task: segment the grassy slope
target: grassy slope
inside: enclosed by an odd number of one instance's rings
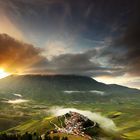
[[[113,120],[119,129],[128,139],[133,140],[138,140],[140,136],[139,137],[140,131],[140,120],[139,122],[140,110],[139,108],[140,102],[135,100],[133,102],[131,101],[124,102],[120,104],[112,102],[102,103],[104,102],[100,103],[96,102],[97,103],[86,103],[80,104],[82,103],[76,104],[68,104],[64,106],[67,107],[74,107],[80,109],[89,110],[95,112],[101,112],[102,115],[109,117]],[[43,133],[47,131],[49,129],[54,127],[52,126],[50,126],[49,120],[50,118],[39,119],[38,116],[35,120],[35,116],[34,119],[26,122],[25,121],[25,120],[22,121],[18,124],[21,124],[21,122],[25,122],[17,127],[15,127],[16,129],[22,131],[23,133],[29,130],[31,132],[37,131]],[[12,111],[13,113],[13,118],[12,120],[10,116],[8,117],[6,113],[5,119],[6,118],[5,122],[8,126],[10,124],[7,124],[7,118],[12,123],[11,125],[10,127],[12,127],[16,125],[11,126],[13,124],[17,122],[14,122],[19,120],[15,119],[14,113],[11,109],[11,106],[9,106],[10,111],[11,110],[10,115]],[[34,105],[34,104],[29,105],[31,106],[27,105],[28,109],[28,111],[26,114],[27,116],[29,111],[29,113],[32,117],[34,112],[35,113],[34,115],[38,112],[44,111],[40,109],[36,110],[36,108],[33,112],[33,109],[29,107],[35,106]],[[120,114],[116,117],[112,117],[116,115],[116,114]],[[3,118],[1,124],[3,125]],[[14,107],[13,109],[15,109],[15,105]],[[8,107],[4,109],[8,109]],[[24,112],[25,113],[25,110],[23,110]],[[16,109],[15,112],[16,114]]]
[[[8,130],[5,132],[18,132],[22,134],[23,134],[28,131],[28,132],[32,133],[35,132],[39,132],[40,135],[42,135],[46,133],[48,129],[49,130],[53,130],[54,128],[55,127],[50,124],[50,120],[52,120],[52,122],[56,123],[59,127],[60,125],[60,124],[57,118],[47,117],[41,120],[31,120],[26,122],[21,125],[18,125],[18,126]],[[61,137],[67,136],[70,140],[86,140],[85,138],[78,136],[70,135],[66,134],[62,134],[61,133],[57,134],[51,134],[51,136],[57,136],[59,135]]]
[[[52,138],[54,136],[60,136],[60,138],[64,137],[68,137],[69,140],[88,140],[84,138],[83,137],[71,135],[60,133],[58,134],[51,134]]]
[[[129,93],[129,96],[122,97],[123,93],[120,86],[120,91],[122,92],[118,94],[117,95],[119,96],[114,98],[114,94],[109,96],[109,97],[104,96],[106,97],[97,96],[86,93],[80,93],[68,95],[66,94],[56,92],[60,87],[66,89],[69,87],[69,91],[71,89],[67,84],[66,86],[64,79],[62,79],[63,82],[56,81],[55,84],[59,84],[55,91],[53,88],[56,87],[52,84],[51,83],[52,88],[51,90],[47,90],[50,88],[50,84],[43,81],[39,78],[36,82],[31,82],[32,80],[32,76],[31,79],[27,79],[27,81],[20,81],[21,79],[20,78],[16,85],[15,82],[11,82],[13,83],[12,87],[10,82],[11,89],[4,88],[0,87],[0,95],[2,99],[5,95],[5,98],[10,98],[8,97],[14,98],[11,95],[12,92],[22,94],[26,99],[27,95],[36,95],[35,99],[38,99],[38,97],[42,96],[42,97],[46,96],[44,104],[47,105],[62,105],[66,107],[75,107],[79,109],[83,109],[88,110],[100,112],[104,115],[108,116],[113,112],[121,112],[120,116],[116,118],[112,118],[120,130],[130,139],[134,140],[139,139],[140,135],[140,120],[139,122],[140,111],[139,107],[140,105],[140,101],[139,99],[140,95],[131,93]],[[35,118],[31,116],[36,116],[37,114],[35,113],[40,112],[41,109],[39,110],[34,110],[31,108],[35,104],[25,105],[24,108],[22,104],[19,109],[17,107],[9,105],[5,106],[5,104],[0,104],[0,126],[5,127],[4,129],[15,126],[17,124],[24,122],[28,119],[33,118]],[[33,120],[28,122],[30,124],[24,125],[31,131],[35,130],[33,129],[39,130],[38,125],[40,125],[40,121],[38,120]],[[54,99],[53,101],[60,99],[59,101],[63,101],[66,99],[66,103],[56,102],[56,104],[53,103],[55,102],[48,103],[48,101],[52,101],[52,99]],[[79,82],[80,87],[76,86],[76,90],[78,88],[77,87],[81,88],[82,87],[91,89],[92,88],[82,86],[86,83],[84,79],[81,85]],[[24,113],[21,120],[20,121],[21,115],[17,120],[17,117],[20,113]],[[38,87],[38,83],[40,83],[40,88],[34,91],[34,87]],[[28,88],[26,88],[22,87],[20,83],[26,83],[24,86]],[[23,132],[27,130],[23,127],[19,128],[21,129],[22,128]],[[81,102],[77,103],[74,102],[77,100],[81,100]],[[37,103],[37,104],[41,104],[43,99],[39,99],[42,101]],[[41,87],[42,88],[43,88],[46,87],[46,89],[42,91]],[[37,128],[32,128],[33,124]],[[76,84],[74,82],[72,86]],[[60,94],[64,96],[60,97]],[[46,129],[42,130],[40,131],[46,131],[44,130]],[[9,93],[10,94],[5,94],[5,93]],[[114,84],[112,87],[114,88]],[[27,125],[31,125],[30,127]],[[48,85],[47,87],[45,86]]]
[[[23,134],[28,131],[29,132],[33,133],[34,132],[39,132],[40,135],[42,135],[46,133],[48,129],[49,130],[55,129],[53,128],[55,127],[51,125],[49,121],[51,120],[57,124],[57,125],[61,125],[58,123],[58,119],[57,118],[48,117],[46,118],[42,119],[44,120],[31,120],[26,122],[21,125],[18,125],[18,126],[8,130],[7,132],[13,132],[15,131],[20,133]],[[85,138],[78,136],[64,134],[58,133],[60,134],[51,134],[52,137],[55,136],[65,137],[66,136],[71,140],[86,140]]]
[[[53,125],[49,122],[51,121],[56,124],[60,127],[61,127],[61,125],[60,120],[56,117],[46,117],[46,118],[39,120],[31,120],[24,123],[8,130],[5,132],[14,133],[12,132],[17,132],[22,134],[28,131],[29,132],[31,133],[36,132],[40,134],[41,135],[45,134],[48,130],[52,130],[55,129],[54,125]],[[102,137],[112,140],[114,138],[119,138],[117,137],[121,138],[120,137],[118,134],[114,134],[107,132],[104,131],[100,128],[96,128],[88,130],[93,133],[91,134],[97,133],[97,137]],[[80,140],[84,140],[84,138],[76,136],[65,134],[61,134],[59,133],[55,135],[65,136],[66,135],[68,136],[70,140],[75,140],[73,139]],[[61,121],[62,120],[65,118],[61,117]]]
[[[22,133],[22,134],[28,131],[29,132],[33,133],[34,132],[39,132],[41,135],[45,133],[49,130],[54,129],[54,126],[50,124],[50,120],[51,120],[57,124],[59,125],[58,119],[56,118],[45,118],[41,120],[30,120],[22,124],[8,130],[7,132],[11,132],[16,131]]]

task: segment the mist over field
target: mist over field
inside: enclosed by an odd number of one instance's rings
[[[27,102],[29,102],[29,100],[21,99],[13,99],[15,100],[11,100],[3,101],[3,102],[11,104],[19,104]]]
[[[85,116],[91,120],[98,123],[104,130],[112,132],[116,132],[117,130],[117,128],[114,122],[110,119],[106,117],[105,117],[99,113],[93,112],[86,110],[80,110],[75,108],[71,108],[57,107],[52,107],[49,111],[52,115],[56,116],[60,116],[70,112],[70,111],[75,112],[77,112]]]

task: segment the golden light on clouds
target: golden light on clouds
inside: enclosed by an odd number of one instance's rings
[[[5,33],[17,39],[21,40],[25,39],[24,38],[21,32],[14,24],[14,23],[11,22],[13,21],[9,20],[11,19],[7,17],[9,16],[6,16],[4,12],[0,11],[0,16],[1,20],[0,25],[0,33]]]
[[[26,69],[30,67],[36,63],[45,58],[40,55],[42,49],[34,47],[33,45],[22,42],[17,40],[10,36],[6,34],[0,34],[0,67],[4,68],[11,73],[21,73]]]
[[[52,57],[54,57],[64,54],[68,53],[72,50],[69,48],[65,46],[69,45],[64,43],[66,42],[61,41],[51,40],[47,42],[46,45],[46,46],[43,53],[41,54],[46,57],[48,57],[46,58],[50,60],[54,58]]]
[[[10,75],[11,75],[11,74],[7,72],[2,68],[0,68],[0,79],[1,79]]]

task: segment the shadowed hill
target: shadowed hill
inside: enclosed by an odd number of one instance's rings
[[[107,85],[103,83],[98,82],[95,80],[89,77],[84,76],[68,75],[48,75],[50,76],[42,75],[22,75],[20,76],[10,76],[6,78],[0,80],[0,93],[13,93],[20,94],[27,98],[44,101],[44,100],[47,101],[58,102],[63,100],[68,101],[93,101],[92,98],[97,99],[109,99],[115,97],[130,97],[139,96],[140,91],[136,89],[133,89],[117,85]]]

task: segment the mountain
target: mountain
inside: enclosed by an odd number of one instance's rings
[[[6,98],[6,94],[9,97],[11,93],[13,93],[17,95],[21,95],[25,98],[32,99],[40,101],[46,101],[56,103],[63,101],[78,101],[93,102],[93,97],[96,101],[96,99],[101,100],[109,100],[113,98],[119,98],[132,97],[139,96],[140,94],[140,90],[130,88],[117,85],[109,85],[102,83],[98,82],[90,77],[73,75],[23,75],[17,76],[14,75],[10,76],[0,80],[0,95],[4,95]]]

